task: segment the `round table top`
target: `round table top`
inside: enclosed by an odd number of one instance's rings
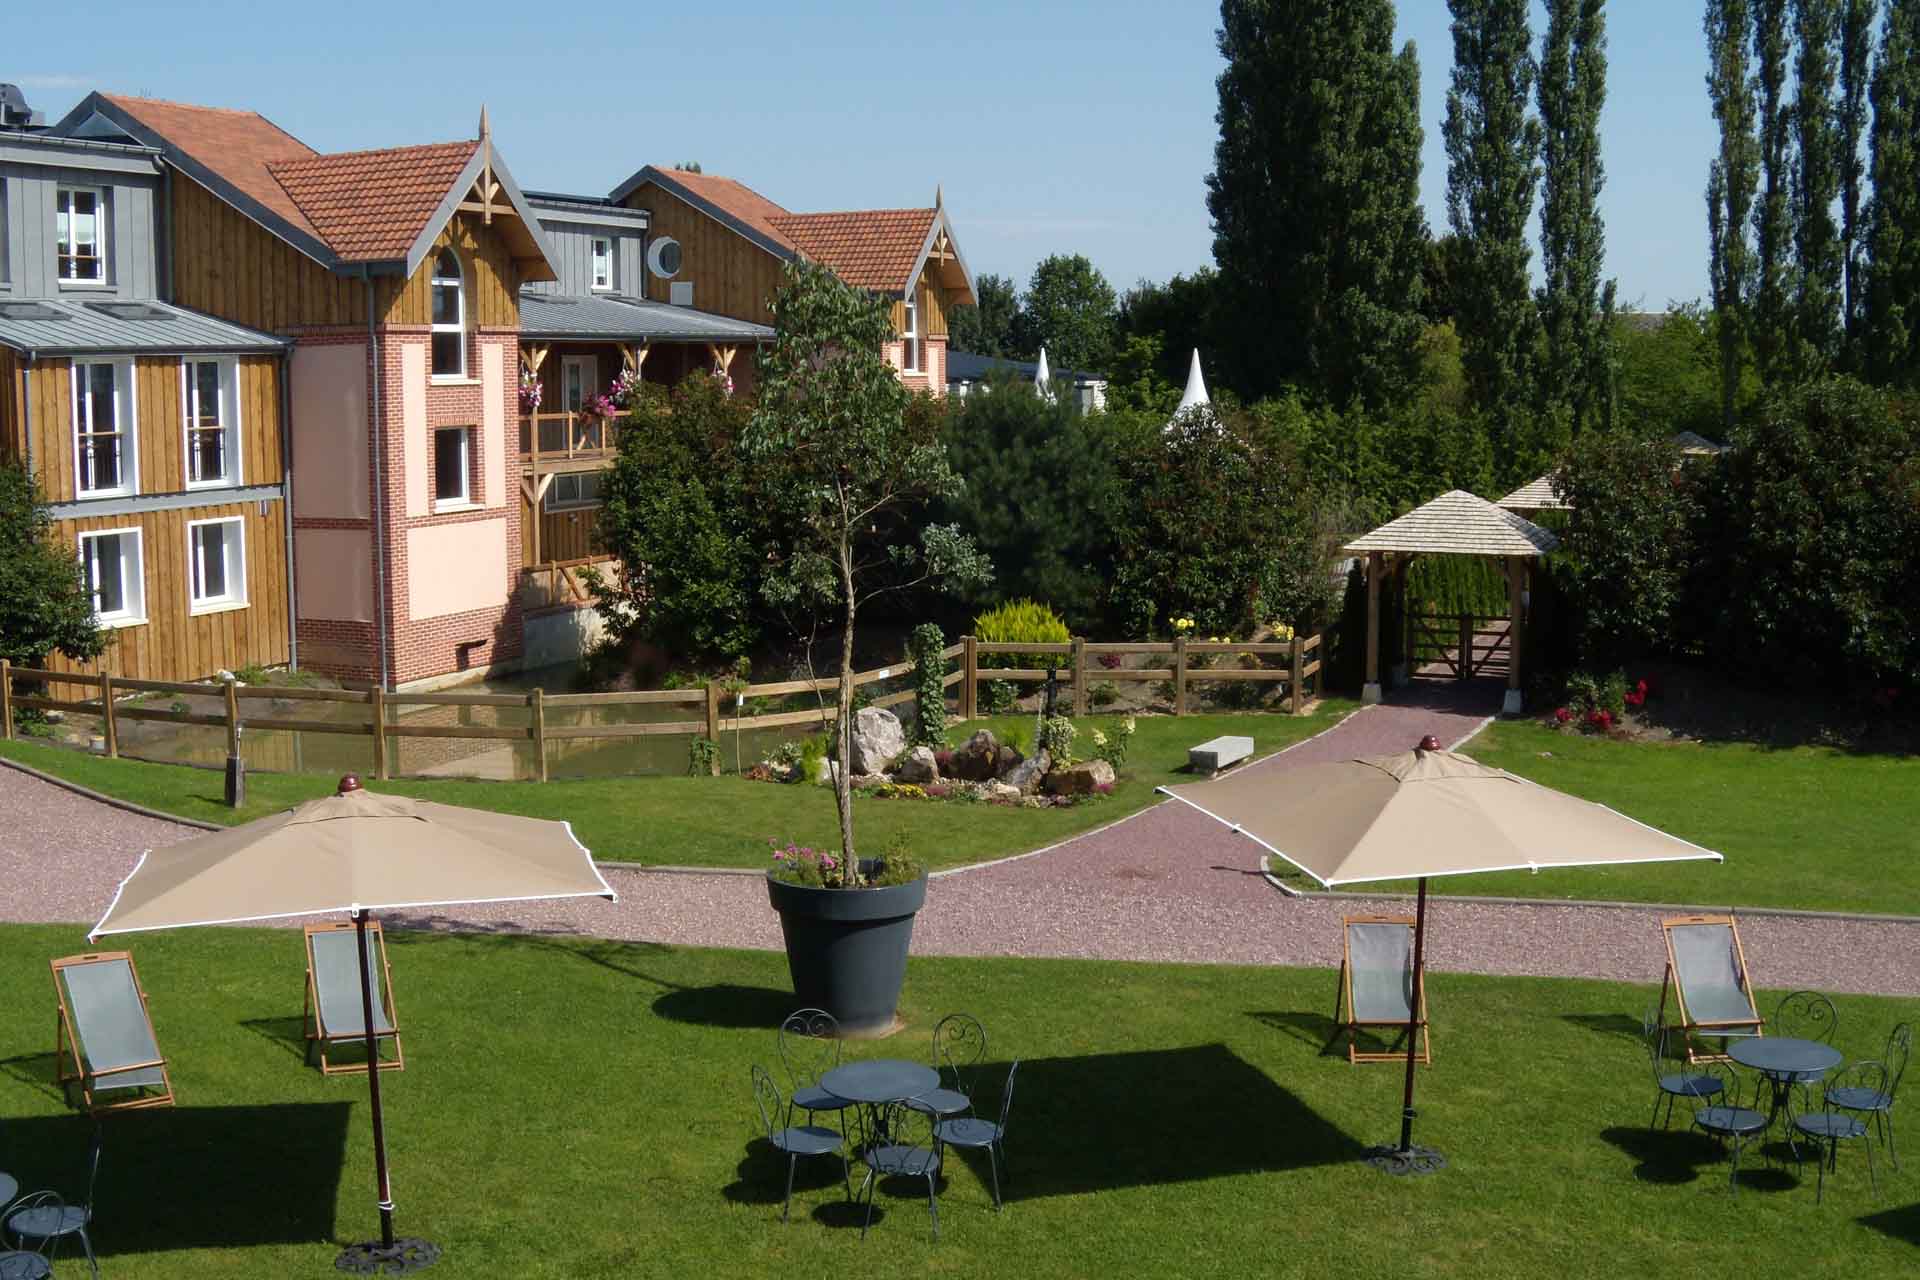
[[[826,1072],[820,1079],[820,1085],[836,1096],[859,1103],[884,1103],[914,1097],[938,1086],[940,1077],[931,1067],[905,1060],[877,1059],[850,1063]]]
[[[1823,1042],[1787,1037],[1760,1036],[1735,1040],[1727,1049],[1728,1055],[1736,1062],[1770,1075],[1780,1075],[1825,1072],[1840,1064],[1844,1055]]]

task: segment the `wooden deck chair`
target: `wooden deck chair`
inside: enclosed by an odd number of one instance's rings
[[[1682,1030],[1688,1063],[1725,1060],[1725,1053],[1701,1053],[1696,1043],[1696,1036],[1723,1040],[1764,1034],[1764,1023],[1755,1006],[1736,922],[1731,914],[1664,917],[1662,926],[1668,958],[1663,983],[1659,1017],[1663,1034],[1669,1026]],[[1665,1016],[1670,988],[1678,1021],[1669,1024]]]
[[[1349,1062],[1404,1061],[1405,1052],[1359,1051],[1357,1041],[1361,1028],[1392,1028],[1404,1034],[1420,1035],[1420,1061],[1431,1065],[1430,1025],[1424,1016],[1414,1024],[1412,1005],[1412,941],[1415,919],[1401,916],[1362,915],[1343,917],[1343,956],[1336,1016],[1336,1043],[1341,1034],[1346,1036]],[[1427,1011],[1422,974],[1420,1002],[1423,1014]]]
[[[70,1102],[72,1084],[79,1084],[83,1104],[90,1113],[173,1105],[174,1097],[165,1058],[159,1052],[147,1004],[129,952],[85,953],[51,960],[50,964],[57,997],[56,1076]],[[124,1095],[103,1102],[103,1094]]]
[[[306,926],[307,980],[303,1021],[307,1042],[307,1060],[311,1063],[316,1049],[323,1074],[357,1073],[367,1070],[365,1062],[335,1063],[328,1058],[329,1047],[342,1043],[365,1044],[365,1023],[356,927],[351,921]],[[383,1071],[404,1068],[404,1056],[395,1018],[390,968],[379,923],[369,920],[367,927],[369,943],[377,970],[373,993],[373,1016],[377,1042],[391,1040],[394,1057],[380,1060]]]

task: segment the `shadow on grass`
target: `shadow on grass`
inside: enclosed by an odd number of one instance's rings
[[[273,1016],[247,1019],[242,1019],[240,1025],[269,1042],[284,1049],[305,1061],[309,1060],[308,1042],[306,1036],[307,1019],[303,1016]]]
[[[672,1021],[728,1029],[776,1029],[797,1006],[797,999],[791,991],[726,984],[703,987],[674,989],[656,998],[651,1007],[655,1013]]]
[[[1246,1015],[1303,1043],[1311,1045],[1324,1057],[1336,1053],[1336,1042],[1342,1035],[1343,1029],[1333,1018],[1324,1014],[1300,1011],[1251,1011]]]
[[[1640,1021],[1626,1014],[1611,1013],[1607,1014],[1562,1014],[1561,1020],[1603,1036],[1619,1036],[1637,1040],[1642,1036],[1643,1030]]]
[[[1863,1216],[1856,1221],[1894,1238],[1920,1248],[1920,1201],[1904,1207],[1886,1210]]]
[[[1725,1184],[1729,1171],[1729,1152],[1713,1137],[1688,1127],[1653,1130],[1638,1126],[1615,1126],[1602,1131],[1601,1137],[1636,1161],[1633,1175],[1643,1181],[1663,1185],[1678,1185],[1709,1178]],[[1770,1163],[1767,1152],[1758,1144],[1743,1151],[1738,1185],[1743,1190],[1780,1191],[1799,1185],[1791,1169]]]
[[[103,1116],[104,1147],[94,1202],[98,1227],[92,1232],[94,1248],[101,1256],[331,1241],[352,1103],[340,1102],[143,1110]],[[10,1120],[8,1161],[24,1192],[49,1188],[78,1204],[86,1193],[85,1158],[95,1121],[78,1114]]]
[[[24,1054],[0,1060],[0,1072],[46,1096],[66,1102],[70,1100],[57,1080],[55,1052],[50,1049],[44,1052]]]

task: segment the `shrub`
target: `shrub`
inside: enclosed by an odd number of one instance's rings
[[[688,771],[689,776],[706,776],[715,772],[719,759],[719,747],[713,740],[700,736],[695,736],[689,741]]]
[[[948,665],[943,653],[945,645],[943,633],[937,624],[926,623],[914,628],[909,640],[908,653],[915,666],[916,716],[908,737],[909,745],[925,745],[939,749],[947,745],[947,712],[944,680]]]
[[[1581,664],[1609,666],[1673,647],[1674,624],[1691,555],[1690,536],[1696,502],[1695,488],[1674,444],[1592,432],[1575,440],[1555,481],[1556,492],[1570,503],[1556,577]]]
[[[1063,767],[1074,763],[1073,746],[1077,730],[1070,718],[1062,715],[1055,715],[1042,722],[1037,747],[1046,751],[1055,767]]]
[[[806,739],[801,743],[797,762],[802,782],[814,782],[822,779],[822,767],[827,757],[827,744],[824,736],[816,734]]]
[[[1097,708],[1110,706],[1120,698],[1118,685],[1110,681],[1102,681],[1092,685],[1089,691],[1090,703]]]
[[[1116,772],[1124,765],[1136,727],[1135,718],[1129,715],[1116,726],[1113,733],[1109,734],[1100,729],[1094,729],[1091,734],[1095,757],[1104,761],[1114,768]]]
[[[1003,680],[990,680],[984,684],[984,711],[990,715],[1004,715],[1013,711],[1017,703],[1018,689],[1014,682]]]
[[[1072,637],[1063,620],[1048,606],[1026,599],[1007,602],[976,616],[974,620],[974,635],[978,641],[993,643],[1069,643]],[[1061,668],[1069,664],[1067,655],[1050,653],[997,653],[980,656],[979,664],[983,668]]]
[[[55,650],[76,661],[89,661],[104,652],[110,636],[95,620],[92,597],[72,547],[52,541],[50,513],[31,475],[19,464],[0,464],[0,654],[18,665],[37,664]]]

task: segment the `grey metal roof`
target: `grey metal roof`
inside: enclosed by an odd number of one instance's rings
[[[946,375],[949,382],[980,382],[997,372],[1009,377],[1032,381],[1038,370],[1037,362],[1020,361],[959,351],[949,348],[946,357]],[[1062,369],[1051,372],[1052,379],[1069,379],[1077,385],[1106,381],[1102,374]]]
[[[774,330],[769,326],[682,307],[609,295],[540,294],[522,291],[520,298],[522,339],[678,340],[752,342],[773,340]]]
[[[87,300],[0,300],[0,345],[37,355],[126,354],[149,352],[214,353],[277,352],[291,345],[290,341],[160,301]]]

